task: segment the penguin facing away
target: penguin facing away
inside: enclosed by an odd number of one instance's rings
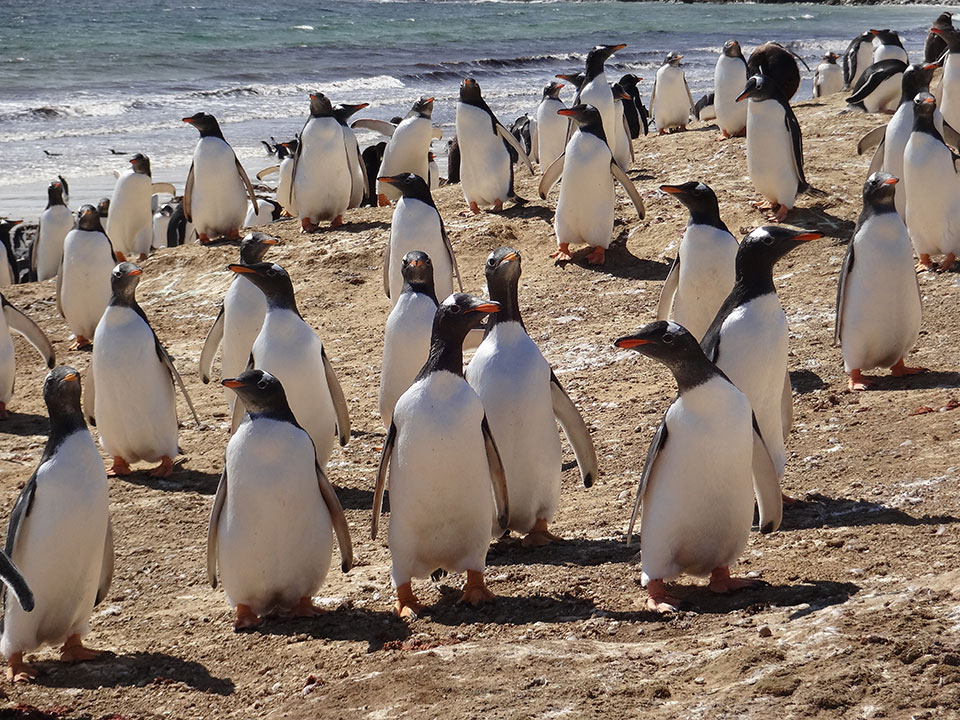
[[[846,99],[848,103],[869,113],[883,112],[892,113],[897,106],[901,93],[902,76],[907,67],[906,63],[897,59],[887,59],[869,66],[860,77],[853,89],[853,94]]]
[[[823,55],[822,61],[816,68],[813,80],[813,97],[817,98],[841,92],[843,88],[843,82],[842,71],[836,61],[839,57],[836,53],[828,52]]]
[[[633,99],[633,103],[636,110],[640,126],[637,130],[639,137],[639,130],[642,129],[643,135],[647,135],[649,131],[649,121],[648,112],[642,101],[638,86],[638,84],[643,80],[630,72],[620,78],[619,82],[621,86]]]
[[[52,344],[38,325],[21,311],[15,307],[0,293],[0,355],[0,421],[8,418],[7,404],[11,401],[14,391],[16,371],[15,362],[15,351],[10,332],[14,331],[21,335],[38,351],[48,368],[53,368],[55,364],[55,354]]]
[[[356,112],[369,106],[369,103],[351,104],[338,103],[334,108],[333,114],[340,124],[343,135],[345,150],[347,155],[351,178],[351,194],[348,209],[360,207],[366,198],[368,184],[365,164],[362,162],[357,137],[346,121]]]
[[[773,82],[769,90],[786,104],[797,93],[801,80],[797,59],[803,60],[798,55],[775,42],[767,42],[754,49],[747,62],[747,72],[748,78],[754,75],[761,74],[769,78]]]
[[[660,320],[614,342],[616,347],[635,350],[666,365],[676,379],[679,393],[665,414],[650,445],[638,486],[636,501],[626,537],[629,545],[638,513],[642,507],[641,532],[642,584],[648,588],[647,608],[661,613],[677,611],[679,603],[669,595],[665,583],[684,573],[700,576],[710,575],[710,591],[723,594],[753,585],[752,581],[730,578],[729,566],[741,555],[748,539],[756,496],[762,534],[777,530],[783,513],[778,473],[746,396],[706,357],[694,338],[681,325]]]
[[[75,222],[74,217],[64,201],[65,188],[62,181],[56,179],[48,186],[48,204],[40,217],[37,235],[30,252],[30,263],[32,275],[36,280],[43,281],[56,276],[62,258],[64,241],[67,235],[74,227]]]
[[[0,251],[0,287],[12,285],[20,282],[20,273],[19,264],[13,250],[13,240],[11,236],[11,230],[22,223],[22,220],[9,220],[0,218],[0,243],[2,247]]]
[[[543,96],[536,113],[536,128],[534,142],[537,148],[537,154],[542,172],[563,153],[567,137],[569,122],[566,118],[558,115],[557,111],[565,107],[564,102],[558,98],[564,84],[551,81],[543,90]]]
[[[311,598],[325,580],[330,566],[334,531],[340,550],[342,571],[347,573],[353,564],[352,544],[347,523],[337,495],[316,459],[316,452],[308,433],[297,424],[279,379],[261,370],[249,370],[234,378],[224,379],[222,384],[240,396],[247,412],[228,443],[223,470],[209,520],[207,544],[207,575],[212,587],[217,587],[217,567],[229,604],[236,608],[235,632],[259,626],[261,616],[275,609],[290,611],[295,617],[311,617],[324,611],[314,606]]]
[[[736,98],[745,86],[748,77],[747,64],[738,41],[729,39],[724,44],[716,64],[714,74],[714,103],[717,121],[720,131],[719,139],[742,136],[746,133],[746,119],[747,107],[737,103]]]
[[[947,45],[941,34],[936,30],[944,30],[953,28],[951,12],[942,12],[936,19],[929,31],[924,46],[924,53],[923,57],[924,63],[932,63],[938,61],[947,50]]]
[[[390,482],[390,518],[388,540],[392,563],[392,581],[397,590],[396,613],[401,617],[416,617],[424,608],[412,591],[411,579],[429,576],[438,568],[452,573],[468,573],[461,601],[475,606],[495,599],[484,583],[485,556],[493,533],[499,535],[509,526],[509,501],[503,465],[480,399],[463,377],[463,340],[471,329],[479,326],[485,316],[498,310],[497,304],[458,292],[443,301],[435,314],[429,358],[412,385],[398,400],[382,450],[374,495],[371,537],[376,539],[388,471]]]
[[[153,183],[149,158],[141,153],[137,153],[129,161],[131,167],[119,175],[111,199],[111,211],[107,219],[106,232],[115,246],[125,255],[139,255],[140,262],[145,260],[152,244],[153,236],[151,200],[154,195],[160,193],[175,195],[175,189],[168,183]]]

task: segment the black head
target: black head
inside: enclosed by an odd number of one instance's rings
[[[736,260],[738,278],[747,276],[764,277],[770,276],[776,262],[792,250],[806,242],[823,237],[822,233],[796,230],[780,226],[763,226],[756,229],[743,238],[737,253]]]
[[[334,111],[330,100],[322,93],[318,91],[309,95],[310,103],[310,115],[313,117],[330,117],[334,116]]]
[[[618,82],[626,91],[636,90],[637,86],[642,79],[631,73],[627,73],[620,78]]]
[[[48,187],[48,199],[47,208],[56,205],[64,205],[65,203],[63,198],[64,192],[63,183],[59,180],[53,180]]]
[[[431,259],[427,253],[417,250],[406,252],[401,262],[401,273],[405,284],[415,288],[424,288],[428,286],[433,294],[434,280],[434,272]]]
[[[618,82],[611,85],[611,90],[615,101],[630,100],[631,96],[627,93],[621,84]]]
[[[558,83],[555,81],[551,81],[543,90],[543,98],[559,99],[560,90],[565,86],[563,83]]]
[[[66,366],[58,366],[49,372],[43,383],[43,397],[46,404],[51,421],[55,422],[60,417],[83,418],[81,407],[81,385],[79,373],[74,368]]]
[[[571,118],[579,127],[586,128],[598,128],[602,131],[602,119],[599,110],[591,105],[582,103],[571,108],[561,108],[556,114]]]
[[[761,68],[761,72],[752,76],[748,79],[743,91],[736,99],[737,102],[741,102],[746,99],[752,99],[758,101],[765,101],[777,97],[777,91],[775,82],[768,76],[764,74]]]
[[[921,119],[926,120],[932,123],[935,110],[937,106],[935,97],[928,92],[922,92],[913,99],[915,119]]]
[[[8,243],[10,235],[10,231],[16,226],[22,223],[22,220],[18,220],[0,219],[0,239],[6,244]]]
[[[882,44],[889,44],[902,45],[899,36],[896,32],[889,29],[879,29],[881,30],[871,29],[870,34],[877,38]]]
[[[879,171],[870,175],[865,182],[863,188],[863,201],[865,206],[869,205],[876,208],[895,209],[895,187],[899,180],[896,176],[886,172]]]
[[[952,12],[942,12],[934,22],[931,30],[934,28],[948,28],[952,27]]]
[[[928,64],[914,64],[907,67],[902,76],[901,89],[901,103],[911,101],[921,93],[929,92],[930,84],[933,78],[934,72],[939,65],[935,63]]]
[[[468,77],[462,81],[460,86],[459,97],[462,102],[475,101],[481,99],[481,90],[479,85],[474,78]]]
[[[683,59],[683,55],[673,52],[669,52],[666,56],[662,64],[677,67],[681,66],[681,60]]]
[[[691,181],[676,185],[661,185],[660,190],[676,198],[690,210],[692,221],[701,216],[713,218],[719,218],[719,208],[717,196],[713,190],[703,182],[695,181]]]
[[[174,208],[171,204],[165,204],[159,208],[159,213],[162,215],[169,218],[173,215]]]
[[[111,273],[112,302],[118,302],[125,305],[132,305],[135,301],[135,292],[143,270],[138,266],[129,262],[122,262],[115,266]]]
[[[341,124],[345,125],[347,120],[358,111],[369,106],[369,103],[352,104],[340,103],[333,108],[332,114]]]
[[[287,154],[291,156],[295,156],[299,148],[299,139],[295,139],[282,143],[281,142],[281,146],[286,150]]]
[[[151,175],[150,161],[149,158],[141,153],[136,153],[130,160],[131,165],[134,172],[140,174]]]
[[[667,366],[676,378],[681,393],[703,383],[718,374],[718,370],[706,357],[697,340],[682,326],[671,321],[660,320],[649,324],[640,329],[637,333],[619,338],[613,343],[617,348],[632,349]]]
[[[96,207],[98,213],[101,219],[108,217],[111,203],[111,198],[105,197],[99,200]]]
[[[88,204],[81,207],[78,212],[78,227],[80,230],[100,232],[104,232],[102,225],[100,214],[97,207]]]
[[[939,27],[934,25],[929,32],[942,38],[951,52],[956,52],[960,51],[960,31],[951,25],[946,27]]]
[[[744,59],[741,46],[738,41],[732,39],[725,42],[722,49],[722,54],[727,57]]]
[[[203,112],[198,112],[192,116],[183,118],[183,122],[190,124],[196,128],[199,132],[201,137],[207,137],[209,136],[222,138],[223,136],[219,124],[215,117]]]
[[[489,314],[498,312],[499,307],[498,303],[486,300],[464,293],[453,293],[439,304],[433,327],[433,338],[442,338],[453,343],[457,346],[462,347],[462,343],[469,331],[479,326],[485,317]]]
[[[424,179],[414,173],[402,173],[394,176],[383,176],[376,178],[380,182],[385,183],[393,186],[406,198],[418,199],[432,204],[431,196],[428,184]]]
[[[275,263],[260,262],[252,265],[238,264],[230,264],[227,268],[236,273],[241,274],[252,282],[264,293],[270,307],[282,307],[296,310],[293,288],[291,278],[284,268]]]
[[[279,245],[279,239],[268,235],[262,232],[253,232],[247,234],[240,243],[240,255],[241,263],[248,265],[260,263],[271,246]]]
[[[235,378],[229,378],[222,380],[222,385],[233,390],[241,399],[248,413],[252,415],[267,415],[276,417],[293,418],[284,389],[280,381],[272,375],[260,369],[252,369],[244,372]]]
[[[421,117],[431,119],[434,105],[434,98],[432,97],[421,96],[414,103],[407,117]]]
[[[517,285],[521,272],[521,257],[519,252],[512,248],[504,246],[493,251],[487,259],[484,270],[488,286],[493,298],[494,292],[493,285],[500,286]]]
[[[823,55],[823,61],[829,64],[836,64],[836,62],[839,57],[836,53],[832,52],[828,52]]]
[[[579,90],[586,78],[585,74],[581,72],[574,72],[576,73],[559,74],[554,77],[564,80],[571,84],[575,88]]]
[[[588,52],[586,60],[586,76],[590,78],[594,77],[603,71],[605,62],[616,52],[625,48],[626,44],[620,44],[612,45],[597,45]]]

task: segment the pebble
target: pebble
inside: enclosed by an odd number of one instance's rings
[[[759,637],[763,638],[767,638],[772,636],[772,632],[768,625],[763,625],[758,628],[758,633]]]

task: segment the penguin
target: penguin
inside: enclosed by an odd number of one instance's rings
[[[98,212],[92,205],[85,205],[80,208],[77,228],[69,232],[64,240],[63,255],[57,277],[56,297],[58,310],[75,336],[75,341],[70,349],[83,349],[90,345],[99,321],[111,299],[110,278],[114,266],[126,258],[116,254],[108,237],[104,232]]]
[[[440,187],[439,165],[437,164],[435,155],[432,151],[428,153],[428,185],[431,191],[432,192]]]
[[[47,205],[39,219],[39,228],[30,252],[30,262],[32,277],[42,282],[56,276],[62,258],[64,239],[74,227],[75,222],[73,214],[67,206],[64,200],[65,189],[62,181],[56,180],[49,184]]]
[[[941,99],[938,104],[946,123],[955,128],[960,126],[960,31],[952,27],[943,29],[934,27],[930,31],[945,41],[947,48],[943,65],[943,73],[940,84]]]
[[[800,82],[800,72],[797,63],[797,55],[775,42],[768,42],[754,49],[747,62],[747,71],[748,78],[758,74],[764,75],[772,80],[772,92],[786,103],[795,95],[799,88]]]
[[[296,208],[292,196],[292,172],[296,153],[299,146],[299,139],[277,144],[277,156],[280,161],[279,165],[269,167],[262,170],[256,175],[259,181],[274,173],[278,173],[278,181],[276,197],[282,208],[282,217],[292,217],[296,215]]]
[[[896,32],[889,29],[871,29],[869,33],[875,37],[872,59],[873,64],[891,59],[899,60],[905,64],[909,63],[908,55],[902,44],[899,36]]]
[[[933,63],[938,61],[947,50],[947,46],[946,42],[940,33],[935,30],[947,30],[953,28],[952,17],[952,13],[944,11],[937,17],[927,35],[924,46],[924,63]]]
[[[248,205],[247,213],[243,225],[246,227],[255,227],[269,224],[280,220],[283,209],[281,204],[277,201],[261,197],[258,197],[258,209],[255,211],[252,205]]]
[[[491,253],[485,265],[485,275],[491,299],[500,309],[488,319],[484,338],[465,371],[465,378],[480,398],[503,464],[510,507],[509,529],[525,534],[523,546],[542,546],[561,539],[547,529],[555,516],[560,498],[562,454],[557,425],[558,420],[575,452],[584,486],[590,488],[598,475],[598,463],[595,449],[586,424],[537,346],[527,333],[521,315],[517,294],[522,262],[518,251],[503,246]]]
[[[438,304],[434,283],[433,264],[428,254],[417,250],[411,250],[402,257],[401,268],[403,286],[386,322],[378,404],[380,416],[385,429],[389,429],[394,409],[399,398],[410,386],[428,357],[433,323]]]
[[[543,96],[536,112],[536,129],[535,140],[541,173],[547,168],[563,153],[568,131],[569,121],[556,113],[565,107],[564,103],[558,98],[564,84],[551,81],[543,90]]]
[[[560,74],[555,75],[556,79],[561,79],[565,81],[573,87],[575,91],[575,99],[577,98],[581,87],[584,83],[586,77],[585,73],[577,71],[572,73]]]
[[[572,106],[583,104],[593,105],[601,115],[604,134],[614,157],[622,157],[621,149],[618,144],[619,138],[620,117],[616,112],[612,90],[607,81],[604,68],[606,61],[615,53],[625,48],[626,44],[621,43],[616,45],[597,45],[587,53],[583,82],[578,87]],[[575,131],[571,125],[570,132]]]
[[[447,178],[448,184],[460,184],[460,179],[461,157],[460,147],[458,139],[455,135],[448,145],[447,166],[448,177]]]
[[[572,108],[560,110],[559,114],[572,119],[577,128],[568,142],[564,153],[544,173],[538,189],[541,199],[545,199],[552,186],[563,176],[554,222],[558,248],[551,256],[559,261],[571,260],[569,245],[573,243],[585,243],[592,247],[585,260],[590,264],[603,264],[606,250],[611,242],[615,201],[614,178],[622,185],[636,208],[639,218],[643,220],[645,213],[644,204],[635,186],[613,159],[610,149],[607,143],[599,111],[591,105],[579,105]]]
[[[103,197],[98,200],[96,207],[99,216],[102,220],[106,220],[109,216],[111,200],[107,197]]]
[[[368,187],[367,195],[363,205],[366,206],[377,206],[380,202],[376,191],[377,179],[377,174],[383,158],[387,144],[386,142],[381,142],[365,147],[361,154],[361,157],[364,164]]]
[[[846,88],[854,87],[863,73],[873,62],[873,42],[874,36],[868,31],[864,31],[850,42],[843,56],[843,66],[844,84]]]
[[[7,660],[6,678],[13,683],[33,681],[38,670],[24,663],[23,655],[45,644],[61,644],[60,659],[67,662],[92,660],[105,654],[83,646],[82,638],[89,632],[89,622],[94,608],[108,595],[114,568],[114,544],[109,512],[108,483],[103,463],[82,415],[79,373],[71,367],[61,366],[51,371],[43,382],[43,397],[49,412],[50,432],[38,466],[24,486],[12,510],[6,537],[5,552],[20,570],[34,597],[32,613],[5,597],[0,650]]]
[[[659,135],[663,135],[674,128],[684,131],[695,106],[681,65],[682,55],[671,51],[666,56],[656,75],[656,79],[651,96],[651,107]]]
[[[508,129],[510,132],[520,144],[526,154],[533,162],[537,161],[535,150],[532,140],[532,134],[535,127],[535,123],[528,113],[525,113],[513,122]],[[516,162],[515,158],[512,162]]]
[[[623,89],[633,98],[633,102],[639,124],[635,136],[631,125],[631,135],[634,140],[639,136],[639,131],[642,125],[643,135],[647,135],[649,131],[648,114],[647,110],[642,101],[637,84],[643,80],[632,73],[627,73],[618,81]],[[629,110],[625,109],[625,113],[629,123],[630,121]]]
[[[635,157],[632,142],[624,108],[628,100],[632,105],[632,99],[617,82],[610,86],[614,96],[615,115],[619,118],[619,123],[615,129],[617,140],[615,144],[617,151],[614,157],[615,162],[622,168],[628,167]]]
[[[424,250],[433,260],[434,280],[439,297],[445,298],[453,292],[453,280],[454,276],[462,292],[462,282],[453,249],[440,214],[424,179],[411,172],[390,177],[383,176],[377,179],[380,187],[393,187],[400,191],[401,196],[395,207],[391,223],[390,237],[383,256],[384,289],[392,305],[396,304],[404,284],[401,270],[403,257],[411,250]]]
[[[252,347],[263,324],[267,309],[266,299],[260,289],[243,274],[235,274],[234,279],[226,293],[218,315],[206,337],[200,357],[199,368],[201,379],[205,385],[212,379],[212,368],[218,349],[222,344],[221,377],[237,377],[247,368]],[[240,245],[240,264],[253,265],[261,262],[270,248],[279,244],[279,239],[256,231],[245,236]],[[233,412],[235,393],[230,392],[226,394],[229,408]]]
[[[848,386],[851,391],[864,390],[876,382],[862,373],[876,367],[889,367],[894,377],[923,373],[923,368],[905,366],[905,354],[914,347],[919,336],[921,317],[921,299],[913,263],[913,251],[907,229],[895,207],[894,188],[899,179],[885,171],[871,174],[863,186],[863,207],[843,262],[838,283],[834,343],[841,345],[845,371],[850,374]]]
[[[402,618],[416,617],[425,609],[412,591],[411,579],[425,577],[439,569],[453,573],[467,572],[466,584],[459,602],[478,605],[495,599],[484,583],[485,558],[492,534],[500,535],[509,525],[509,502],[503,465],[480,399],[463,377],[463,342],[466,335],[499,306],[459,292],[446,298],[436,310],[428,359],[415,380],[397,402],[380,457],[374,495],[371,537],[376,540],[388,472],[390,481],[390,518],[388,541],[392,564],[392,582],[397,592],[395,611]]]
[[[177,247],[183,244],[193,233],[193,225],[186,220],[182,199],[182,197],[174,209],[167,227],[167,247]]]
[[[206,244],[221,236],[231,240],[240,240],[239,229],[244,219],[247,197],[257,210],[255,192],[247,174],[232,148],[225,140],[215,116],[199,112],[182,120],[197,129],[200,134],[186,182],[183,201],[186,220],[193,223],[201,244]]]
[[[297,423],[279,379],[256,368],[221,382],[240,397],[248,412],[227,445],[224,464],[208,526],[207,551],[207,575],[212,588],[217,587],[217,568],[230,606],[236,608],[235,632],[259,626],[262,616],[274,610],[287,611],[297,617],[312,617],[325,611],[313,605],[312,597],[324,582],[331,563],[332,533],[336,534],[343,572],[348,572],[353,564],[352,544],[346,520],[335,491],[318,462],[311,436]]]
[[[625,86],[619,81],[612,87],[619,87],[622,92],[626,94],[626,98],[621,103],[623,115],[631,141],[639,137],[641,128],[640,120],[635,99],[638,95],[635,83],[631,89]]]
[[[771,210],[768,220],[782,223],[795,203],[797,194],[810,189],[804,174],[801,128],[789,103],[784,97],[785,92],[777,87],[775,79],[760,73],[749,78],[744,89],[737,98],[737,103],[749,98],[747,113],[747,139],[746,148],[748,172],[753,185],[765,199],[756,205],[762,210]]]
[[[677,323],[660,320],[614,342],[617,348],[632,349],[667,366],[677,382],[678,392],[659,425],[646,456],[627,535],[629,546],[637,516],[642,504],[641,531],[642,584],[648,591],[647,609],[662,613],[676,612],[680,603],[669,595],[666,583],[684,574],[710,577],[709,590],[715,593],[726,593],[755,585],[752,581],[730,577],[730,567],[745,549],[753,517],[755,496],[759,509],[759,530],[766,534],[778,529],[782,515],[780,476],[747,397],[704,353],[693,336]]]
[[[760,432],[771,454],[778,476],[782,477],[786,459],[785,443],[785,419],[793,414],[784,408],[785,403],[792,404],[787,375],[788,331],[787,321],[773,282],[773,266],[783,256],[803,243],[821,238],[821,233],[790,229],[777,226],[764,226],[754,230],[743,239],[737,253],[735,284],[701,341],[705,354],[747,397],[755,413]]]
[[[466,78],[461,84],[456,113],[456,131],[461,154],[460,178],[465,198],[473,214],[480,214],[481,206],[492,207],[495,212],[502,210],[504,201],[515,197],[513,185],[513,169],[508,148],[512,147],[524,161],[531,175],[535,174],[530,160],[516,139],[498,120],[482,97],[479,84],[472,78]]]
[[[111,200],[111,211],[107,219],[105,230],[111,240],[124,256],[139,255],[139,261],[145,260],[152,244],[153,238],[151,199],[154,194],[163,193],[175,195],[175,189],[168,183],[153,183],[149,158],[141,153],[137,153],[129,160],[131,167],[118,177]]]
[[[52,345],[47,337],[37,324],[12,304],[0,292],[0,366],[0,421],[8,418],[7,404],[11,401],[14,391],[16,374],[15,349],[11,337],[11,331],[15,331],[26,339],[39,353],[48,368],[53,368],[55,364],[55,353]]]
[[[724,43],[716,64],[714,74],[714,101],[717,123],[720,129],[719,139],[743,136],[746,132],[746,122],[747,107],[736,102],[736,98],[745,86],[747,79],[747,64],[738,41],[729,40]]]
[[[837,64],[838,54],[831,52],[826,52],[823,57],[822,62],[817,66],[813,80],[813,93],[812,97],[817,98],[841,92],[843,88],[842,70]]]
[[[738,243],[720,217],[718,201],[715,192],[705,183],[692,181],[677,185],[661,185],[659,190],[675,197],[689,210],[690,216],[675,259],[665,280],[658,304],[657,320],[666,320],[670,317],[700,341],[723,302],[733,288]]]
[[[321,468],[325,468],[332,453],[335,436],[344,447],[350,438],[350,422],[345,396],[320,339],[299,313],[294,296],[293,285],[287,272],[277,264],[262,262],[251,265],[233,264],[228,266],[231,271],[245,275],[266,297],[267,309],[263,324],[251,350],[249,367],[264,370],[283,383],[298,423],[308,432],[315,445],[317,460]],[[242,404],[234,404],[234,430],[238,424],[238,411],[243,411]]]
[[[134,294],[143,270],[132,263],[120,262],[111,273],[111,298],[94,335],[94,348],[84,407],[89,421],[98,427],[101,446],[114,460],[108,476],[125,476],[131,473],[130,463],[140,460],[161,463],[149,473],[152,478],[170,477],[173,470],[172,460],[178,453],[178,426],[174,382],[179,386],[199,428],[200,423],[191,400],[169,354],[158,339]]]
[[[349,209],[360,207],[367,196],[367,184],[366,169],[361,159],[358,141],[354,132],[347,123],[348,119],[358,111],[369,106],[369,103],[351,104],[338,103],[333,110],[333,115],[340,123],[344,138],[344,144],[348,159],[352,184]]]
[[[174,212],[174,207],[168,203],[161,206],[156,213],[153,214],[152,225],[152,248],[157,249],[167,247],[167,239],[170,220]]]
[[[704,122],[716,119],[715,98],[715,93],[709,93],[700,97],[695,103],[693,113],[695,118]]]
[[[884,112],[892,114],[899,100],[902,80],[902,76],[907,67],[905,63],[896,59],[888,59],[872,65],[865,70],[854,87],[852,95],[847,98],[846,102],[869,113]]]
[[[18,261],[13,249],[13,240],[11,236],[11,230],[22,223],[22,220],[14,220],[0,219],[0,244],[2,244],[2,252],[0,252],[0,287],[5,287],[20,282],[20,271]]]

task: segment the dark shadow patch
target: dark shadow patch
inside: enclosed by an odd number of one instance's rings
[[[804,369],[789,372],[791,386],[794,391],[801,395],[810,393],[819,390],[825,389],[827,385],[820,376],[810,370]]]
[[[382,649],[385,644],[405,640],[411,633],[408,623],[392,612],[343,607],[339,607],[329,612],[312,618],[267,617],[259,628],[254,629],[252,633],[259,634],[297,637],[301,636],[305,639],[319,639],[364,642],[368,642],[368,653]]]
[[[897,377],[890,375],[869,376],[878,380],[877,384],[868,388],[866,392],[871,392],[887,390],[938,389],[956,388],[960,387],[960,372],[950,371],[933,371],[929,370],[920,374]]]
[[[824,236],[837,239],[845,243],[852,237],[855,227],[855,222],[829,213],[822,205],[814,205],[807,207],[795,207],[787,218],[787,222],[807,230],[822,232]]]
[[[918,526],[948,524],[960,522],[960,518],[946,515],[915,517],[901,510],[870,501],[841,498],[833,498],[817,493],[812,493],[784,507],[784,515],[780,531],[800,530],[827,527],[853,527],[875,525],[891,525]]]
[[[517,536],[510,536],[493,544],[488,551],[486,563],[488,567],[519,565],[594,566],[610,563],[627,563],[638,553],[638,547],[627,547],[625,541],[618,539],[603,539],[599,540],[581,539],[571,539],[540,547],[523,548]]]
[[[536,595],[525,597],[497,596],[493,602],[475,607],[458,603],[462,588],[440,585],[441,598],[427,608],[424,615],[437,624],[451,626],[494,623],[506,626],[529,625],[537,622],[558,624],[581,622],[596,614],[593,599],[581,598],[569,593],[557,595]],[[421,602],[425,602],[425,597],[418,596]]]
[[[374,493],[372,490],[368,490],[350,487],[334,486],[341,505],[344,510],[352,510],[371,511],[373,505]],[[388,514],[390,509],[389,498],[389,491],[384,492],[383,513]],[[386,517],[381,517],[381,530],[385,527],[387,523]]]
[[[568,264],[573,264],[583,269],[627,279],[650,281],[662,281],[666,279],[670,266],[666,263],[658,261],[642,259],[633,255],[626,247],[626,230],[612,243],[606,252],[604,265],[592,265],[586,262],[585,257],[591,252],[591,248],[585,248],[576,252],[571,261],[556,263],[564,269]]]
[[[124,482],[157,490],[169,492],[191,492],[203,495],[215,495],[221,475],[217,473],[207,473],[184,468],[181,463],[175,462],[173,475],[166,478],[153,478],[149,476],[153,467],[138,468],[130,475],[110,478],[111,482]]]
[[[539,196],[535,201],[525,201],[522,203],[516,203],[504,208],[501,212],[493,214],[496,216],[513,219],[538,219],[548,224],[552,224],[554,213],[554,208],[540,204]]]
[[[0,433],[5,434],[21,436],[35,436],[33,435],[46,436],[49,434],[49,421],[47,416],[28,413],[21,413],[14,411],[9,411],[9,415],[7,419],[0,422]]]

